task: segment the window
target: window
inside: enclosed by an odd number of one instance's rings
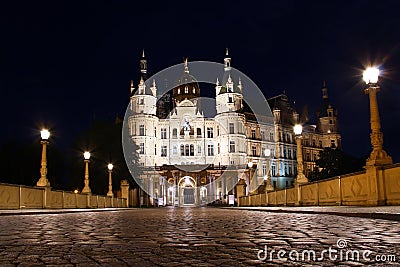
[[[213,138],[213,128],[212,127],[208,127],[207,130],[207,138]]]
[[[218,124],[217,129],[217,136],[221,135],[220,134],[220,129]]]
[[[178,88],[177,93],[180,94],[180,88]]]
[[[157,129],[158,128],[154,127],[154,137],[158,136],[157,135],[156,132],[157,134]]]
[[[230,143],[229,147],[230,153],[235,153],[235,142],[234,141],[230,141]]]
[[[270,136],[270,141],[274,141],[274,135],[271,131]]]
[[[189,90],[188,86],[185,86],[185,94],[188,94]]]
[[[265,135],[264,131],[261,131],[260,133],[262,141],[263,140],[265,140]]]
[[[217,153],[218,154],[220,154],[220,144],[218,142]]]
[[[229,123],[229,132],[230,134],[234,134],[234,123]]]
[[[332,116],[332,112],[330,111],[329,111],[328,116],[331,117]]]
[[[276,168],[274,164],[271,168],[272,176],[275,176],[276,174]],[[275,187],[275,186],[274,185],[274,187]]]
[[[139,134],[140,136],[144,136],[145,134],[145,130],[144,125],[140,125],[139,128]]]
[[[233,99],[230,95],[228,98],[228,103],[233,103]]]
[[[267,167],[265,163],[263,163],[262,166],[262,174],[264,177],[267,173]]]
[[[194,86],[192,92],[193,90],[193,94],[195,94],[195,89]]]
[[[293,172],[292,174],[292,166],[289,166],[289,176],[292,176]]]
[[[186,155],[184,153],[184,145],[182,145],[180,146],[181,156],[182,156]]]
[[[177,153],[177,147],[175,146],[173,146],[173,154],[176,155]]]
[[[322,147],[322,141],[319,141],[319,147]]]
[[[190,146],[190,156],[194,156],[194,146],[192,143]]]
[[[256,138],[256,133],[255,129],[251,129],[251,138],[254,139]]]
[[[252,155],[255,156],[257,155],[257,151],[256,146],[252,146]]]
[[[167,139],[167,137],[166,128],[162,128],[161,131],[161,139]]]
[[[312,141],[312,146],[315,147],[316,145],[316,140],[314,138]]]
[[[333,124],[333,120],[329,120],[329,124]]]
[[[172,132],[172,135],[175,140],[177,137],[177,130],[175,127]]]
[[[208,147],[208,156],[214,156],[214,146],[211,144],[209,144]]]
[[[189,156],[189,146],[187,143],[185,146],[185,156]]]
[[[230,165],[234,165],[235,163],[234,159],[233,161],[232,159],[230,162]]]
[[[308,161],[312,160],[310,158],[310,154],[308,151],[306,154],[306,160]]]
[[[161,146],[161,157],[166,157],[167,155],[167,146],[163,145],[165,146]]]
[[[154,155],[157,155],[157,144],[155,144],[154,147]]]
[[[139,146],[139,150],[140,148],[139,154],[144,154],[144,143],[140,143]]]
[[[139,105],[144,105],[144,98],[140,98],[139,101]]]
[[[201,146],[199,143],[197,150],[198,154],[201,154]]]
[[[287,158],[287,151],[285,147],[284,150],[284,158]]]
[[[288,149],[288,158],[292,158],[292,150],[290,149]]]
[[[331,140],[331,147],[333,148],[337,147],[336,146],[335,140]]]
[[[197,128],[197,136],[199,136],[200,138],[201,134],[201,128]]]

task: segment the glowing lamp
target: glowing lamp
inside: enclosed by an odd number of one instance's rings
[[[264,150],[264,153],[266,157],[269,157],[271,154],[271,150],[267,148],[267,149]]]
[[[253,162],[251,161],[249,162],[248,162],[247,166],[250,168],[254,167],[253,166]]]
[[[294,131],[295,135],[301,135],[302,133],[302,127],[303,129],[302,125],[298,124],[297,123],[294,127]]]
[[[90,152],[87,151],[83,153],[84,157],[85,160],[89,160],[91,155]]]
[[[113,167],[113,163],[112,165],[111,163],[107,165],[109,171],[112,171]]]
[[[366,83],[367,84],[376,84],[378,81],[379,73],[379,69],[375,67],[370,67],[366,69],[363,74],[363,79]]]
[[[48,140],[50,136],[50,133],[47,129],[43,129],[40,133],[41,133],[41,136],[42,140]]]

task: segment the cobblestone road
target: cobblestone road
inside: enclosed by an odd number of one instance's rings
[[[110,212],[86,212],[78,213],[0,216],[0,265],[31,265],[124,266],[240,266],[264,265],[287,266],[336,266],[341,264],[347,266],[378,265],[375,256],[386,257],[386,261],[380,262],[383,267],[389,264],[400,265],[400,231],[399,222],[335,216],[331,215],[291,214],[238,210],[228,210],[212,208],[162,208],[158,209],[141,209]],[[323,261],[309,261],[307,250],[314,250],[318,259],[324,249],[330,248],[337,250],[330,255],[336,255],[337,261],[331,261],[326,253]],[[346,261],[346,252],[359,250],[361,262]],[[261,262],[257,256],[258,252],[265,250],[267,244],[267,258]],[[347,245],[340,250],[337,246],[338,239],[346,240]],[[367,255],[372,261],[362,260],[362,253],[366,250],[373,251]],[[278,259],[278,250],[285,251],[285,255]],[[391,255],[396,255],[396,262],[388,262]],[[289,250],[296,250],[298,254],[294,253]],[[263,258],[264,253],[258,253]],[[340,252],[343,256],[340,261]]]

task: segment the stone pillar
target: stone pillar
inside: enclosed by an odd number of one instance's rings
[[[85,164],[85,168],[84,183],[84,188],[82,189],[82,193],[86,193],[87,194],[91,193],[91,190],[89,186],[89,160],[87,159],[84,160]]]
[[[371,132],[370,137],[373,150],[370,155],[366,162],[367,167],[372,166],[380,166],[385,165],[392,164],[392,160],[390,156],[386,152],[383,148],[383,134],[381,131],[381,127],[378,106],[376,94],[380,88],[375,84],[370,84],[368,89],[365,90],[365,93],[369,95],[370,105],[370,118]]]
[[[121,186],[121,198],[125,198],[126,200],[126,207],[129,207],[129,182],[126,180],[122,180],[121,183],[120,188]]]
[[[240,199],[240,197],[242,197],[246,196],[246,181],[245,183],[244,179],[240,179],[236,186],[237,198],[238,202],[238,206],[241,206]]]
[[[308,179],[307,178],[304,174],[303,156],[302,153],[302,145],[301,143],[302,137],[303,136],[299,135],[297,137],[296,135],[297,149],[297,170],[296,183],[302,184],[307,183],[308,183]]]
[[[42,151],[41,166],[40,170],[41,176],[38,182],[37,181],[37,186],[45,186],[50,187],[50,183],[47,178],[47,144],[50,143],[46,140],[42,140],[41,142],[42,146]]]

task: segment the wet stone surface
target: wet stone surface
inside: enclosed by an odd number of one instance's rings
[[[379,220],[316,214],[291,214],[240,210],[229,210],[213,208],[160,208],[158,209],[140,209],[116,211],[4,216],[0,217],[0,266],[21,266],[44,265],[73,266],[254,266],[258,265],[281,266],[360,266],[369,265],[384,266],[391,265],[400,266],[400,222],[385,220]],[[359,260],[351,258],[350,253],[359,253]],[[367,250],[371,251],[364,260],[362,254]],[[321,258],[321,253],[329,248],[336,251],[326,252]],[[339,248],[337,243],[340,238],[343,248]],[[315,251],[316,259],[308,254]],[[278,255],[279,249],[283,251],[279,259]],[[377,254],[381,260],[377,261]]]

